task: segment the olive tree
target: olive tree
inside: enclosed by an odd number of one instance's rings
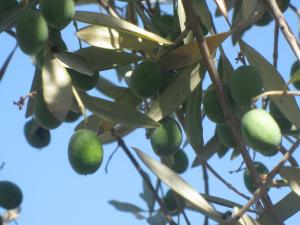
[[[145,192],[143,198],[149,207],[147,213],[134,204],[115,201],[110,202],[117,210],[132,213],[152,224],[178,224],[177,217],[182,217],[186,224],[190,224],[186,211],[191,210],[204,216],[203,224],[281,225],[300,210],[300,172],[297,159],[293,156],[299,145],[300,114],[297,101],[300,85],[300,45],[284,16],[285,11],[290,10],[300,17],[299,11],[292,0],[215,0],[214,3],[203,0],[152,1],[148,0],[22,0],[0,0],[0,32],[5,32],[15,38],[21,50],[34,60],[35,73],[29,92],[14,103],[25,112],[24,136],[33,148],[42,148],[50,144],[51,132],[67,122],[76,123],[76,128],[69,141],[68,154],[70,165],[79,176],[95,173],[103,165],[103,150],[106,144],[115,142],[124,152],[143,180]],[[235,195],[239,195],[248,202],[243,204],[209,194],[208,178],[204,179],[206,193],[201,193],[180,175],[191,168],[184,148],[188,146],[192,146],[194,159],[191,167],[202,167],[205,177],[209,174],[216,177]],[[221,162],[231,151],[231,161],[240,155],[243,165],[235,172],[243,172],[243,182],[251,195],[243,193],[218,174],[210,160],[216,154]],[[261,49],[256,49],[242,39],[244,35],[257,27],[268,27],[274,23],[274,49],[263,49],[273,53],[273,62],[269,62],[261,53]],[[0,206],[10,212],[15,212],[22,202],[22,191],[15,183],[0,180]],[[296,57],[290,72],[289,82],[285,81],[277,68],[279,39],[280,32]],[[129,148],[125,137],[137,129],[145,129],[145,142],[150,142],[156,158],[151,157],[144,150],[135,147]],[[68,50],[61,31],[67,26],[74,26],[80,47],[75,51]],[[290,192],[275,204],[268,191],[281,187],[290,188]],[[268,169],[264,163],[255,160],[256,153],[265,158],[282,155],[274,168]],[[119,84],[101,76],[98,72],[115,69]],[[216,128],[208,141],[204,141],[205,119]],[[232,41],[232,48],[239,48],[239,54],[232,56],[221,44],[228,39]],[[103,12],[81,11],[77,7],[84,4],[97,5]],[[16,49],[15,47],[5,61],[0,71],[1,81]],[[224,20],[229,28],[219,33],[216,20]],[[145,170],[146,166],[156,177],[158,186],[154,184]],[[174,10],[170,14],[163,12],[163,4],[168,4]],[[10,217],[2,214],[3,223],[10,223],[17,215]],[[159,182],[163,183],[170,189],[163,191]],[[218,206],[226,207],[227,211],[220,211]],[[204,79],[208,80],[208,86],[204,85]],[[90,92],[94,88],[99,95]],[[232,64],[235,59],[238,66]]]

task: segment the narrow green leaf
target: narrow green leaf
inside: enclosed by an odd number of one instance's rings
[[[199,17],[201,22],[206,28],[208,30],[210,30],[211,26],[211,18],[209,9],[207,4],[205,0],[192,0],[194,8],[196,13]]]
[[[95,86],[96,89],[103,94],[113,99],[116,99],[122,95],[128,88],[124,87],[121,87],[116,85],[107,79],[100,75],[97,83]]]
[[[288,219],[298,212],[300,209],[300,196],[296,194],[296,193],[292,191],[274,205],[274,210],[275,212],[278,216],[280,218],[284,221]],[[272,214],[268,212],[266,212],[262,214],[262,215],[258,220],[258,222],[262,225],[272,225],[277,224]]]
[[[184,67],[198,63],[202,60],[202,55],[201,55],[199,47],[196,41],[192,41],[192,42],[177,48],[162,57],[161,60],[162,67],[166,69],[166,70],[171,69],[176,69]],[[219,34],[212,35],[206,38],[207,43],[211,54],[213,54],[215,51],[223,41],[227,38],[229,33],[228,32],[224,32],[222,33],[217,33]]]
[[[159,212],[157,213],[152,216],[148,218],[147,217],[147,222],[151,225],[163,225],[167,224],[167,221],[164,214],[161,212]]]
[[[200,82],[197,87],[191,94],[188,99],[187,102],[185,113],[185,131],[188,139],[192,147],[198,156],[199,153],[200,155],[203,150],[204,145],[203,142],[203,131],[201,115],[202,92],[202,87],[201,82]]]
[[[144,210],[137,206],[131,203],[121,202],[114,200],[110,200],[108,203],[115,207],[118,211],[127,212],[131,213],[138,219],[145,219],[145,218],[141,213],[141,212],[145,212]]]
[[[234,70],[234,69],[226,55],[223,53],[222,52],[220,56],[221,70],[221,75],[220,73],[223,82],[229,87],[230,83],[231,75],[233,74]]]
[[[43,96],[49,110],[58,120],[63,121],[69,110],[72,106],[73,102],[72,91],[71,79],[68,73],[64,67],[54,58],[49,54],[45,56],[43,65],[42,70],[42,76]]]
[[[201,212],[205,215],[219,222],[224,222],[219,214],[213,207],[213,206],[208,203],[195,189],[179,176],[166,166],[154,160],[149,156],[138,149],[134,147],[134,149],[139,157],[148,168],[158,177],[164,182],[172,189],[188,201],[195,205],[198,209]]]
[[[159,124],[149,117],[142,113],[138,111],[123,104],[121,104],[102,99],[101,98],[93,97],[83,93],[80,93],[81,98],[86,108],[101,118],[105,120],[111,121],[125,126],[132,127],[144,127],[151,128],[159,126]]]
[[[199,65],[195,65],[197,66],[190,67],[184,70],[168,87],[159,97],[152,105],[147,115],[156,121],[162,120],[161,119],[168,115],[172,112],[181,104],[186,100],[189,95],[197,86],[201,80],[199,69]],[[176,98],[174,98],[174,93],[176,93]]]
[[[223,149],[224,147],[220,142],[218,137],[216,136],[218,135],[214,135],[205,145],[203,150],[195,159],[192,164],[192,168],[199,166],[204,162],[208,161],[219,149]]]
[[[41,73],[40,69],[36,66],[34,75],[30,90],[30,92],[37,92],[41,91],[42,87],[42,80]],[[26,118],[30,117],[33,113],[34,100],[31,98],[29,98],[27,104],[26,110],[25,117]]]
[[[154,48],[158,48],[161,46],[157,43],[144,38],[139,37],[130,33],[124,31],[103,26],[91,25],[78,31],[76,34],[80,39],[93,46],[102,48],[122,50],[124,49],[135,50],[141,50],[148,51]]]
[[[12,50],[4,62],[1,68],[0,69],[0,83],[4,75],[11,60],[16,50],[18,45],[16,45]]]
[[[93,76],[95,72],[89,64],[87,60],[85,58],[71,52],[65,51],[61,51],[63,52],[54,53],[54,55],[57,59],[58,61],[62,63],[65,67],[70,68],[83,74],[90,75],[88,76]]]
[[[296,194],[300,196],[300,169],[295,167],[284,167],[280,169],[279,173],[282,178],[286,180],[291,188]]]
[[[106,70],[111,69],[117,67],[121,65],[125,65],[138,62],[139,61],[143,59],[143,58],[138,56],[134,54],[108,49],[99,48],[95,47],[89,47],[85,48],[82,48],[74,53],[84,58],[85,61],[90,65],[92,70],[95,71]]]
[[[251,64],[258,69],[262,77],[265,91],[282,90],[288,90],[288,89],[282,77],[279,73],[263,56],[250,46],[246,44],[246,43],[242,41],[241,46],[243,52],[246,56],[250,63]],[[300,128],[300,112],[296,101],[294,97],[285,95],[280,96],[271,97],[271,99],[283,114],[298,128]]]
[[[102,13],[86,12],[81,11],[77,11],[74,18],[78,21],[90,24],[103,26],[114,29],[126,32],[127,33],[134,35],[138,37],[146,39],[150,41],[156,42],[162,45],[172,45],[173,43],[166,39],[161,37],[156,34],[147,31],[125,20],[116,18]]]
[[[147,205],[149,210],[153,210],[154,209],[153,207],[155,203],[155,198],[151,190],[148,185],[145,181],[144,178],[142,181],[143,191],[144,192],[140,193],[140,197],[145,201]],[[146,173],[150,181],[151,181],[151,180],[150,176]]]

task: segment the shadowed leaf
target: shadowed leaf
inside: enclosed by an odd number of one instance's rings
[[[86,108],[101,118],[110,121],[121,124],[125,126],[134,127],[146,127],[151,128],[159,126],[159,124],[144,114],[134,109],[124,105],[99,98],[90,96],[84,93],[80,93],[81,98]]]
[[[144,210],[137,206],[133,204],[124,202],[120,202],[115,200],[110,200],[108,203],[115,207],[118,210],[124,212],[132,213],[137,219],[142,219],[146,218],[142,215],[141,216],[141,212],[144,212]]]
[[[166,166],[154,160],[146,154],[136,148],[134,149],[139,157],[148,168],[158,177],[164,182],[172,189],[184,198],[196,206],[200,212],[207,216],[219,222],[224,221],[218,213],[195,189],[179,176]]]

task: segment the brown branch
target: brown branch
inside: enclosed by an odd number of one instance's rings
[[[122,18],[121,17],[117,11],[112,7],[111,6],[108,1],[102,0],[97,0],[97,1],[101,7],[102,6],[111,16],[118,18]]]
[[[132,163],[140,175],[148,186],[159,205],[166,219],[170,225],[176,225],[178,224],[173,221],[172,217],[166,208],[165,204],[164,203],[159,196],[148,177],[141,167],[138,162],[131,153],[129,149],[122,138],[118,136],[117,137],[113,131],[112,130],[112,134],[116,139],[117,141],[119,146],[121,147]]]
[[[299,44],[296,38],[292,32],[283,15],[276,2],[276,0],[260,0],[266,5],[268,9],[272,14],[276,21],[279,25],[280,29],[282,32],[284,36],[294,53],[297,59],[300,61],[300,49]]]
[[[278,47],[279,31],[279,27],[277,22],[275,22],[274,37],[274,42],[273,57],[273,65],[276,69],[277,68],[278,60]]]
[[[299,166],[297,162],[293,156],[291,155],[289,159],[288,160],[291,165],[292,166],[297,167]],[[286,149],[285,148],[282,144],[279,148],[279,151],[284,155],[289,151]]]
[[[288,159],[292,156],[293,152],[297,149],[300,144],[300,138],[297,139],[297,140],[291,148],[284,156],[281,160],[272,170],[268,175],[265,180],[263,184],[256,190],[254,195],[250,201],[242,208],[232,217],[231,221],[235,221],[239,220],[246,211],[260,198],[261,198],[264,193],[271,182],[278,172]]]
[[[237,190],[235,187],[224,179],[208,164],[206,164],[208,170],[218,179],[223,183],[231,190],[235,192],[237,194],[249,201],[250,199],[251,198]]]
[[[183,0],[182,3],[187,16],[187,27],[189,27],[193,30],[193,34],[197,41],[199,49],[203,56],[203,60],[208,70],[210,77],[214,84],[214,86],[226,120],[237,144],[237,148],[241,153],[246,164],[250,172],[252,181],[259,186],[260,184],[258,177],[258,174],[255,168],[251,158],[247,150],[239,128],[240,126],[238,119],[236,118],[229,105],[228,99],[226,98],[226,94],[219,75],[214,63],[213,59],[210,53],[208,46],[198,22],[199,18],[196,16],[191,0]],[[274,211],[272,203],[267,193],[263,190],[264,194],[262,197],[265,207],[269,210],[280,225],[284,224],[278,217]]]

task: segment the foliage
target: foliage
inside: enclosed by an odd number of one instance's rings
[[[67,122],[75,122],[81,117],[69,142],[68,154],[71,167],[80,175],[93,174],[101,166],[106,143],[118,142],[143,179],[143,192],[140,196],[148,206],[147,210],[130,203],[113,200],[108,202],[119,211],[131,213],[138,219],[145,220],[150,224],[163,225],[167,223],[175,225],[175,216],[182,216],[189,223],[185,211],[190,210],[203,215],[207,224],[208,219],[220,224],[259,225],[281,224],[300,210],[299,203],[300,184],[298,163],[292,154],[300,145],[300,114],[296,98],[300,95],[298,91],[289,91],[290,82],[298,90],[300,79],[300,46],[281,15],[289,8],[299,14],[292,0],[239,0],[215,0],[215,13],[208,5],[208,1],[202,0],[155,1],[123,0],[102,0],[98,1],[78,0],[25,0],[21,2],[0,0],[0,32],[7,32],[16,39],[21,50],[33,59],[33,65],[36,69],[30,92],[15,103],[21,109],[26,106],[24,133],[29,144],[37,149],[49,145],[52,131]],[[189,159],[185,151],[187,144],[193,148],[195,157],[192,167],[201,166],[207,176],[207,169],[229,188],[250,202],[245,205],[205,193],[200,193],[179,175],[188,169]],[[233,148],[231,161],[240,155],[245,165],[244,184],[253,195],[252,200],[221,177],[209,163],[209,159],[217,153],[220,161]],[[272,64],[261,55],[261,49],[255,49],[241,39],[245,33],[256,26],[265,27],[274,20],[278,23],[275,29],[274,60]],[[291,69],[289,83],[285,81],[277,69],[278,35],[280,27],[297,58]],[[22,201],[22,193],[18,186],[8,181],[0,181],[0,206],[7,210],[17,210]],[[129,149],[124,141],[126,135],[141,127],[146,130],[145,142],[149,141],[159,161],[153,159],[139,148]],[[62,30],[67,26],[74,26],[81,47],[74,51],[68,50]],[[266,166],[250,157],[251,151],[268,158],[283,152],[283,157],[270,172]],[[286,186],[292,190],[275,205],[269,199],[268,190]],[[241,50],[237,56],[228,56],[221,43],[229,38]],[[164,192],[162,186],[154,187],[150,177],[144,170],[138,159],[156,175],[157,179],[165,183],[170,189]],[[206,129],[202,122],[207,117],[216,128],[215,134],[205,144],[203,136]],[[77,8],[82,4],[99,4],[105,13],[81,11]],[[217,33],[215,26],[216,17],[222,17],[228,24],[230,31]],[[115,70],[120,83],[115,83],[101,76],[100,71]],[[0,82],[14,53],[14,48],[0,71]],[[173,5],[173,13],[169,14],[162,11],[162,3]],[[229,60],[235,58],[240,65],[236,70]],[[260,200],[261,210],[256,210],[255,200]],[[228,207],[227,211],[219,212],[218,206]],[[12,222],[3,214],[0,219],[7,222]],[[209,76],[209,86],[204,85],[204,79]],[[288,160],[292,167],[283,166]],[[283,180],[274,179],[278,173]],[[284,139],[291,141],[291,145],[285,144]],[[127,10],[123,14],[122,7]],[[218,58],[218,66],[214,60]]]

